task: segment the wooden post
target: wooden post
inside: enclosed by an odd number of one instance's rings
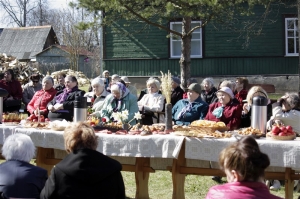
[[[292,179],[291,180],[291,175],[293,171],[292,170],[291,168],[285,168],[285,199],[293,199],[293,187],[294,183]]]
[[[136,160],[135,169],[136,188],[136,194],[135,198],[138,199],[149,199],[148,183],[149,177],[149,172],[147,171],[145,171],[144,166],[149,167],[150,165],[150,158],[138,158],[137,156]]]
[[[54,165],[55,164],[51,165],[50,165],[45,162],[47,162],[46,158],[54,159],[54,150],[49,148],[47,148],[37,147],[36,163],[36,167],[37,166],[41,167],[47,170],[49,176],[50,174],[52,169]]]
[[[172,104],[168,103],[170,104],[166,104],[165,107],[165,132],[171,132],[173,131],[172,124]]]
[[[185,179],[186,174],[181,174],[180,170],[181,168],[186,166],[185,151],[185,142],[183,142],[181,149],[178,156],[178,159],[173,159],[172,173],[173,189],[172,199],[184,199],[185,197],[184,187]]]

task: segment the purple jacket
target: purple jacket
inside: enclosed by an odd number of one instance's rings
[[[208,193],[205,199],[242,199],[280,199],[280,197],[272,195],[269,191],[269,190],[265,184],[260,182],[231,182],[233,183],[228,183],[221,185],[217,185],[210,188]]]

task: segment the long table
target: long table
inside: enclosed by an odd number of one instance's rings
[[[220,151],[228,145],[236,141],[236,138],[216,139],[202,138],[204,139],[169,135],[153,135],[147,136],[133,135],[118,135],[97,133],[99,140],[97,151],[109,156],[120,161],[123,167],[123,171],[128,171],[135,172],[136,184],[136,198],[149,198],[148,189],[148,185],[149,173],[153,172],[157,169],[162,170],[168,170],[172,172],[173,190],[173,194],[172,198],[185,198],[184,193],[184,183],[186,174],[206,175],[211,176],[216,175],[221,176],[225,176],[223,172],[218,169],[217,163]],[[266,179],[284,179],[286,183],[285,189],[286,193],[285,198],[293,198],[293,179],[300,179],[300,175],[296,174],[296,171],[300,170],[300,140],[288,141],[272,141],[264,139],[258,139],[257,141],[262,151],[268,154],[271,162],[270,167],[265,173]],[[49,174],[54,165],[58,163],[66,154],[64,150],[64,145],[63,132],[50,130],[30,128],[23,128],[19,126],[6,126],[0,125],[0,145],[4,143],[5,139],[10,135],[16,133],[21,133],[29,135],[37,148],[37,152],[36,161],[37,165],[48,170]]]

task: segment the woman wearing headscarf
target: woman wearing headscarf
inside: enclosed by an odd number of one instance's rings
[[[233,130],[238,129],[241,121],[242,108],[238,102],[233,101],[234,96],[232,90],[228,87],[224,87],[217,91],[218,102],[212,103],[214,104],[209,105],[209,109],[207,114],[205,118],[207,120],[213,121],[220,122],[220,121],[225,123],[229,130]]]
[[[76,77],[71,75],[67,75],[69,76],[66,76],[65,81],[66,88],[61,91],[59,91],[52,101],[48,103],[48,108],[49,112],[48,117],[51,121],[56,120],[62,120],[64,119],[68,121],[73,121],[74,109],[74,105],[75,97],[80,96],[84,97],[85,91],[80,90],[78,87],[78,82]]]
[[[25,105],[26,108],[28,104],[31,100],[36,92],[41,90],[42,88],[42,84],[40,82],[40,75],[38,74],[32,74],[30,78],[31,81],[24,86],[23,89],[23,102]]]
[[[115,82],[111,87],[111,94],[107,96],[104,103],[103,108],[101,111],[101,117],[107,118],[106,119],[106,121],[110,121],[112,118],[112,113],[117,112],[121,112],[127,110],[128,112],[128,119],[123,122],[133,121],[129,124],[133,125],[137,122],[136,121],[131,119],[135,118],[134,117],[134,114],[138,112],[139,111],[137,102],[137,98],[133,95],[130,92],[126,87],[125,85],[120,82]]]
[[[7,90],[8,94],[8,96],[3,99],[3,112],[8,112],[19,111],[20,107],[21,107],[22,93],[22,89],[21,85],[19,81],[15,79],[15,77],[14,73],[12,69],[7,69],[4,74],[4,78],[1,80],[0,81],[0,88]]]
[[[47,105],[53,99],[57,92],[53,87],[54,83],[53,79],[51,76],[47,76],[43,78],[42,83],[42,89],[36,92],[31,100],[28,104],[27,108],[28,112],[32,115],[33,118],[37,118],[38,116],[38,114],[43,115],[46,117],[48,116],[48,112]]]

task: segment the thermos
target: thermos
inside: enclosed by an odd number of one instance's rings
[[[0,88],[0,123],[2,123],[3,108],[3,97],[9,96],[8,95],[8,94],[7,90]]]
[[[82,121],[86,121],[87,115],[87,98],[85,97],[80,96],[76,96],[75,98],[74,107],[74,117],[73,121],[76,122]]]
[[[260,96],[255,96],[257,97],[253,97],[252,101],[251,114],[251,127],[253,128],[260,129],[262,133],[266,133],[267,114],[267,106],[268,100],[266,97]]]

